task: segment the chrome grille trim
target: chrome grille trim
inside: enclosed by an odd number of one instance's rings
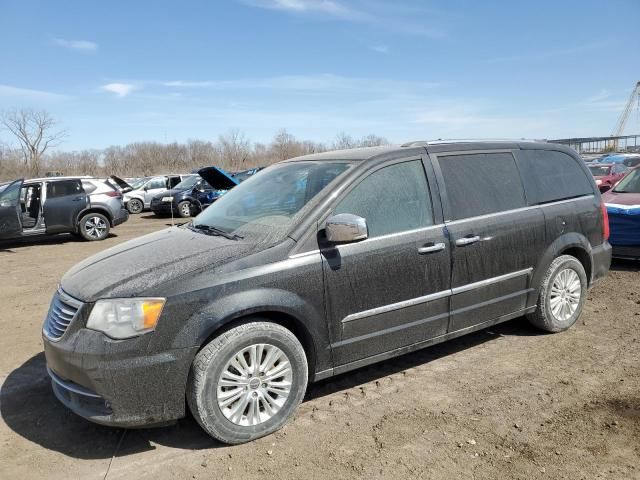
[[[43,327],[43,333],[50,341],[57,341],[62,337],[82,306],[81,302],[68,295],[59,288],[54,295]]]

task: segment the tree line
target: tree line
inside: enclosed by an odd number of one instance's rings
[[[298,139],[284,129],[277,132],[269,143],[253,142],[237,129],[230,130],[213,141],[193,139],[182,143],[138,142],[101,149],[74,151],[56,150],[67,136],[67,132],[59,128],[57,123],[47,112],[22,109],[3,113],[0,117],[0,125],[6,134],[0,138],[7,139],[6,143],[0,142],[0,182],[23,177],[38,177],[50,172],[59,172],[65,175],[76,175],[136,177],[167,173],[185,173],[204,166],[215,165],[231,172],[266,166],[279,161],[307,154],[331,150],[383,145],[388,144],[386,138],[371,134],[358,139],[340,132],[330,144]]]

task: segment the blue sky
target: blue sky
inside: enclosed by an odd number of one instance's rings
[[[637,49],[640,45],[640,4],[637,0],[516,2],[510,1],[251,0],[190,1],[0,1],[0,110],[22,107],[46,108],[70,132],[63,149],[96,148],[142,140],[181,141],[191,138],[211,140],[235,127],[253,140],[266,142],[282,127],[299,138],[330,142],[339,131],[359,136],[372,132],[397,142],[415,139],[497,137],[551,138],[610,134],[633,85],[640,77]],[[626,133],[640,133],[640,119],[636,113]],[[6,132],[0,132],[0,140],[10,141]]]

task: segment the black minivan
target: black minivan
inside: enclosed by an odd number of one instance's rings
[[[165,423],[185,416],[187,405],[200,425],[213,437],[231,444],[249,441],[277,430],[295,413],[309,383],[525,315],[545,332],[560,332],[572,326],[582,311],[589,286],[608,273],[611,258],[606,212],[591,174],[575,151],[555,144],[531,142],[416,142],[401,145],[328,152],[296,158],[268,167],[230,191],[188,224],[153,233],[111,248],[76,265],[64,276],[54,297],[42,331],[47,365],[56,397],[76,413],[97,423],[127,427]]]

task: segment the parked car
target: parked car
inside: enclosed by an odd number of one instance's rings
[[[202,428],[216,439],[236,445],[279,430],[294,414],[309,383],[526,315],[534,325],[550,333],[571,328],[583,310],[588,288],[608,273],[611,256],[606,215],[595,181],[575,151],[556,144],[517,142],[416,142],[403,145],[347,150],[308,155],[270,166],[229,191],[191,222],[123,243],[77,264],[62,279],[43,327],[44,351],[55,394],[63,404],[85,418],[102,424],[129,427],[172,421],[185,415],[187,405]]]
[[[145,210],[150,208],[151,201],[153,197],[166,191],[172,189],[189,175],[181,174],[171,174],[152,177],[142,183],[136,188],[132,188],[124,194],[124,200],[127,210],[132,214],[138,214]]]
[[[628,167],[632,167],[640,165],[640,154],[612,154],[607,156],[606,156],[599,160],[600,163],[615,164],[623,164]]]
[[[240,182],[218,167],[207,167],[200,169],[197,173],[187,177],[172,189],[155,196],[151,202],[150,208],[157,215],[166,215],[174,213],[179,216],[185,218],[196,215],[201,212],[228,191]]]
[[[608,190],[620,180],[624,175],[628,168],[627,166],[622,163],[614,164],[590,164],[588,167],[595,180],[600,192],[604,192]]]
[[[110,229],[126,221],[129,215],[124,206],[121,193],[105,180],[86,177],[47,177],[27,180],[20,179],[11,183],[0,192],[0,239],[11,239],[30,236],[69,233],[77,234],[89,241],[102,240],[109,234]]]
[[[640,167],[634,167],[624,177],[614,188],[603,194],[603,200],[606,204],[610,221],[611,235],[610,243],[613,247],[613,256],[619,258],[640,259]]]

